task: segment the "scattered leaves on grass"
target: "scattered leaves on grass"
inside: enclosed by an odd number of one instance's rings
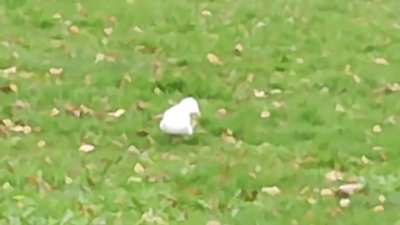
[[[236,139],[233,135],[233,131],[228,128],[226,129],[225,129],[221,136],[224,143],[230,144],[234,144],[238,141]]]
[[[215,65],[223,65],[223,63],[218,56],[212,53],[208,53],[207,56],[208,61],[212,64]]]
[[[95,146],[91,144],[84,144],[86,143],[82,144],[81,145],[79,149],[79,151],[84,152],[86,153],[91,152],[95,150]]]

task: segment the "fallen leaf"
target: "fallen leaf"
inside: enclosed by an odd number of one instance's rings
[[[215,220],[211,220],[207,222],[206,225],[221,225],[221,223],[219,221]]]
[[[364,154],[361,158],[361,162],[365,165],[369,164],[370,162],[370,161]]]
[[[10,130],[14,131],[14,132],[27,134],[31,133],[32,129],[30,126],[26,125],[17,125],[13,127],[12,126]]]
[[[72,25],[70,26],[69,27],[69,32],[73,34],[79,34],[80,32],[79,26],[78,28],[76,25]]]
[[[384,58],[375,58],[374,61],[375,64],[382,65],[388,65],[389,64],[387,60]]]
[[[10,86],[9,87],[12,92],[17,93],[18,91],[18,86],[16,84],[12,83],[8,85]]]
[[[106,27],[108,28],[104,28],[104,30],[103,30],[106,35],[109,36],[113,33],[113,28],[111,27]]]
[[[60,111],[56,108],[53,108],[50,113],[51,116],[54,117],[58,115],[59,115]]]
[[[91,144],[82,144],[79,149],[79,151],[84,152],[86,153],[91,152],[95,150],[95,146]]]
[[[67,185],[72,183],[73,181],[71,177],[67,176],[65,176],[64,181],[66,185],[67,183]]]
[[[254,88],[253,93],[256,98],[265,98],[266,96],[264,91],[256,89],[255,90]]]
[[[235,54],[237,55],[241,55],[243,52],[244,48],[242,44],[238,43],[238,45],[237,43],[234,49]]]
[[[219,58],[218,56],[212,53],[208,53],[210,54],[207,54],[207,58],[210,63],[214,65],[223,65],[223,63]]]
[[[382,205],[378,205],[374,207],[373,210],[374,212],[379,213],[384,211],[384,206]]]
[[[343,180],[343,175],[340,171],[334,170],[333,170],[329,172],[325,175],[325,178],[329,181],[333,182]]]
[[[125,110],[123,109],[119,109],[113,112],[109,112],[108,115],[114,117],[114,118],[118,118],[122,116],[124,113],[125,115]]]
[[[338,191],[340,195],[348,196],[352,195],[357,192],[363,189],[364,186],[360,183],[351,183],[347,184],[344,184],[340,186],[339,185]]]
[[[202,10],[201,13],[202,16],[212,16],[212,13],[208,10]]]
[[[55,67],[49,69],[49,71],[50,75],[57,76],[58,76],[62,75],[64,70],[62,69],[64,68],[53,68]]]
[[[12,67],[7,68],[3,70],[2,70],[5,75],[13,75],[17,73],[17,68],[16,66],[12,66]]]
[[[139,110],[146,110],[144,109],[148,108],[148,103],[143,101],[138,101],[136,104],[136,108]]]
[[[387,198],[383,195],[379,195],[378,199],[381,204],[385,203],[386,199]]]
[[[372,129],[373,133],[381,133],[382,131],[382,129],[380,125],[374,125]]]
[[[101,53],[97,53],[95,59],[95,64],[96,64],[105,60],[106,57],[105,54]]]
[[[328,188],[324,188],[326,189],[322,189],[320,192],[320,195],[324,197],[333,196],[334,194],[333,190],[332,190]]]
[[[353,75],[353,81],[357,84],[361,83],[361,78],[357,75]]]
[[[222,116],[226,116],[227,114],[227,110],[225,108],[221,108],[217,110],[218,115]]]
[[[281,190],[276,186],[272,186],[268,187],[263,187],[261,190],[261,192],[265,193],[271,196],[275,196],[281,194]]]
[[[38,147],[40,148],[44,148],[46,146],[46,142],[44,140],[40,140],[37,144]]]
[[[299,64],[304,64],[304,59],[302,58],[296,58],[296,63]]]
[[[138,163],[136,163],[134,167],[134,171],[138,174],[140,174],[144,173],[145,169],[142,164]]]
[[[310,205],[314,205],[318,202],[317,201],[315,198],[311,197],[307,199],[307,201]]]
[[[344,107],[340,104],[336,104],[335,109],[335,111],[340,113],[344,113],[345,111]]]
[[[350,199],[346,198],[343,198],[342,200],[341,198],[339,204],[341,208],[347,208],[349,207],[351,202]]]
[[[271,115],[272,114],[268,111],[262,111],[260,115],[260,116],[262,119],[266,119],[270,117]]]

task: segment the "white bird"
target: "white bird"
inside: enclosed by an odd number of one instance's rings
[[[163,115],[162,119],[160,123],[160,130],[168,134],[175,135],[192,135],[194,131],[194,127],[192,123],[193,117],[200,116],[200,111],[198,102],[192,97],[187,97],[182,100],[177,104],[166,110]]]

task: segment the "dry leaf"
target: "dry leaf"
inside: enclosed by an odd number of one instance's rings
[[[314,205],[318,202],[317,201],[315,198],[311,197],[307,199],[307,201],[310,205]]]
[[[234,49],[235,54],[237,55],[241,55],[242,54],[244,49],[243,45],[239,43],[238,45],[237,43]]]
[[[134,167],[134,171],[138,174],[140,174],[144,173],[145,169],[142,164],[138,163],[136,163]]]
[[[266,119],[270,117],[271,115],[272,114],[268,111],[262,111],[260,115],[260,116],[262,119]]]
[[[322,189],[320,192],[320,195],[324,197],[331,196],[335,195],[334,194],[333,190],[332,190],[328,188],[324,188],[326,189]]]
[[[146,110],[144,109],[148,108],[148,103],[143,101],[138,101],[136,104],[136,108],[139,110]]]
[[[10,128],[14,126],[14,123],[9,119],[3,119],[2,121],[4,125],[6,128]]]
[[[15,132],[20,133],[28,134],[32,132],[32,128],[30,126],[26,125],[17,125],[15,126],[10,128],[10,130]]]
[[[223,63],[219,58],[218,56],[212,53],[208,53],[210,54],[207,54],[207,58],[210,63],[214,65],[223,65]]]
[[[84,152],[86,153],[91,152],[95,150],[95,146],[91,144],[82,144],[79,149],[79,151]]]
[[[265,193],[271,196],[275,196],[281,194],[281,190],[276,186],[273,186],[269,187],[263,187],[261,190],[261,192]]]
[[[218,115],[222,116],[226,116],[227,114],[227,110],[225,108],[221,108],[217,110]]]
[[[46,142],[44,140],[40,140],[37,144],[38,147],[40,148],[44,148],[46,146]]]
[[[286,103],[279,101],[275,101],[271,104],[276,108],[281,108],[286,105],[284,104]]]
[[[252,83],[254,81],[255,75],[252,73],[251,73],[247,75],[246,81],[250,83]]]
[[[17,93],[18,91],[18,86],[16,84],[12,83],[8,85],[10,86],[9,87],[12,92]]]
[[[382,205],[378,205],[374,207],[373,210],[374,212],[379,213],[384,211],[384,206]]]
[[[111,27],[106,27],[108,28],[104,28],[104,30],[103,30],[106,35],[109,36],[113,33],[113,28]]]
[[[299,64],[304,64],[304,59],[302,58],[296,58],[296,63]]]
[[[207,10],[203,10],[201,13],[202,16],[212,16],[212,13],[211,12]]]
[[[80,32],[79,26],[78,28],[76,25],[72,25],[70,26],[69,27],[69,32],[73,34],[79,34]]]
[[[50,75],[57,76],[58,76],[62,75],[64,70],[62,69],[64,68],[50,68],[49,71]]]
[[[71,177],[67,176],[65,176],[64,181],[66,185],[67,183],[67,185],[72,183],[73,181]]]
[[[143,31],[140,27],[136,26],[134,26],[133,30],[138,33],[143,33]]]
[[[206,225],[221,225],[221,223],[219,221],[215,220],[211,220],[207,222]]]
[[[333,170],[329,172],[325,175],[325,178],[329,181],[333,182],[343,180],[343,174],[339,171]]]
[[[8,68],[7,68],[3,70],[3,73],[6,75],[13,75],[17,73],[17,67],[13,66]]]
[[[341,205],[339,206],[343,208],[347,208],[349,207],[351,202],[350,199],[346,198],[342,199],[340,199],[339,205]]]
[[[97,53],[96,56],[95,60],[95,64],[96,64],[105,60],[106,57],[105,54],[101,53]]]
[[[56,108],[55,107],[51,110],[50,114],[53,118],[54,117],[58,115],[59,115],[60,111]]]
[[[385,196],[383,195],[379,195],[378,199],[381,204],[384,204],[386,200]]]
[[[373,133],[381,133],[382,131],[382,129],[380,125],[374,125],[374,127],[372,129]]]
[[[125,110],[123,109],[119,109],[113,112],[109,112],[108,115],[113,117],[118,118],[122,116],[125,112]]]
[[[266,96],[264,91],[256,89],[255,90],[254,88],[253,93],[256,98],[265,98]]]
[[[364,155],[361,157],[361,162],[365,165],[369,164],[370,162],[368,158]]]
[[[344,113],[345,111],[344,107],[340,104],[336,104],[335,111],[337,112]]]
[[[357,75],[353,75],[353,81],[357,84],[361,83],[361,80],[359,76]]]
[[[347,196],[353,195],[355,193],[363,189],[363,185],[359,183],[351,183],[349,184],[344,184],[340,186],[338,190],[339,194]]]
[[[233,131],[228,128],[227,130],[226,128],[222,134],[222,140],[225,142],[223,143],[231,144],[235,144],[237,142],[235,137],[233,135]]]
[[[389,64],[387,60],[384,58],[375,58],[374,61],[375,64],[382,65],[388,65]]]

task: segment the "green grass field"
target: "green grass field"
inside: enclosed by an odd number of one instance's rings
[[[127,224],[272,225],[377,224],[400,225],[400,189],[400,84],[400,4],[399,0],[284,0],[280,1],[242,0],[201,1],[197,0],[110,0],[2,0],[0,8],[0,225],[11,225],[78,225]],[[193,96],[199,100],[202,113],[195,135],[179,142],[160,132],[157,117],[165,109],[185,96]],[[339,187],[348,183],[361,183],[363,188],[346,197]],[[79,150],[85,144],[93,149]]]

